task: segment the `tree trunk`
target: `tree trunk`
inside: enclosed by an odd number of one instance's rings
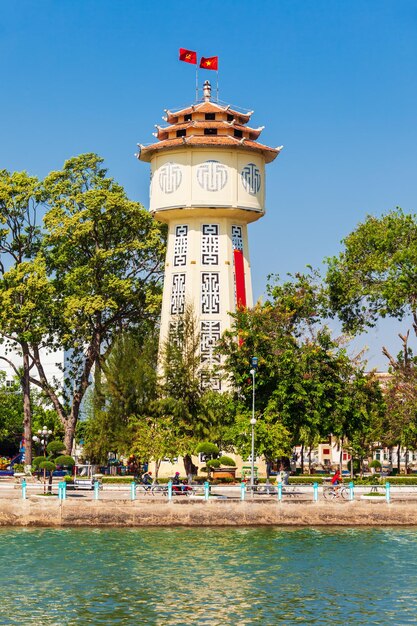
[[[67,455],[71,455],[72,451],[75,433],[75,430],[77,422],[77,416],[71,414],[66,420],[64,424],[64,439],[65,451]]]
[[[30,377],[29,354],[28,344],[22,342],[23,362],[23,373],[21,379],[21,385],[23,397],[23,431],[25,443],[25,465],[31,465],[32,461],[32,417],[30,393]]]
[[[340,443],[340,450],[339,463],[340,473],[342,476],[343,462],[343,438],[342,436]]]
[[[406,449],[405,454],[405,473],[407,476],[408,472],[408,449]]]
[[[193,474],[195,474],[197,470],[197,467],[193,464],[191,455],[187,454],[183,456],[184,468],[187,476],[188,482],[191,483]]]
[[[161,459],[155,461],[155,481],[157,481],[160,467],[161,461]]]
[[[301,474],[304,474],[304,444],[302,444],[300,453],[301,457],[301,464],[300,462],[301,468]]]
[[[400,460],[401,444],[399,444],[397,450],[397,462],[398,474],[400,474],[400,470],[401,466],[400,464]]]
[[[308,458],[309,474],[311,474],[311,460],[312,446],[310,446],[309,449]]]

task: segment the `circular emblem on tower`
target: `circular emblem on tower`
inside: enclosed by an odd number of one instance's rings
[[[247,192],[251,195],[255,195],[259,192],[261,185],[261,174],[259,168],[253,163],[249,163],[242,169],[241,176],[243,186],[246,192]]]
[[[182,173],[181,168],[178,164],[171,162],[167,162],[160,168],[159,173],[159,185],[162,192],[169,194],[177,191],[181,183],[182,179]]]
[[[215,160],[209,160],[201,164],[197,169],[197,180],[200,186],[206,191],[213,192],[217,192],[223,189],[227,183],[228,175],[226,166]]]

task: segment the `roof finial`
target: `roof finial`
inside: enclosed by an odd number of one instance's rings
[[[203,88],[203,98],[205,102],[206,102],[210,101],[211,97],[211,85],[209,81],[207,79],[204,83]]]

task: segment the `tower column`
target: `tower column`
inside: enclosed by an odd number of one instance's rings
[[[265,163],[272,161],[280,151],[258,143],[257,139],[262,129],[253,129],[247,126],[251,113],[242,113],[209,101],[210,93],[207,86],[204,101],[175,112],[167,111],[168,127],[157,127],[158,142],[148,146],[142,146],[138,158],[151,163],[151,211],[157,219],[168,224],[168,241],[165,270],[161,325],[161,342],[167,338],[171,323],[184,313],[187,303],[191,305],[199,324],[201,362],[205,369],[211,370],[216,364],[215,346],[222,333],[231,326],[231,316],[238,306],[253,306],[247,226],[264,215],[265,185]],[[209,383],[212,388],[220,389],[220,381],[212,375]]]

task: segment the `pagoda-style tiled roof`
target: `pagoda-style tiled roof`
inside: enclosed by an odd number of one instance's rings
[[[179,121],[186,115],[192,114],[196,112],[203,113],[225,113],[234,117],[240,123],[244,124],[249,121],[253,111],[248,112],[246,113],[237,111],[231,108],[230,105],[223,105],[210,101],[206,101],[192,105],[186,108],[175,111],[166,110],[167,122],[171,124]]]
[[[168,110],[164,119],[168,125],[164,126],[156,125],[156,130],[154,134],[158,141],[147,146],[139,145],[140,152],[137,156],[141,160],[150,162],[153,154],[158,152],[172,150],[184,145],[191,147],[211,147],[242,149],[254,151],[262,154],[267,163],[275,159],[283,147],[272,148],[257,142],[263,128],[252,128],[246,125],[253,112],[241,113],[229,107],[206,99],[206,101],[173,112]]]

